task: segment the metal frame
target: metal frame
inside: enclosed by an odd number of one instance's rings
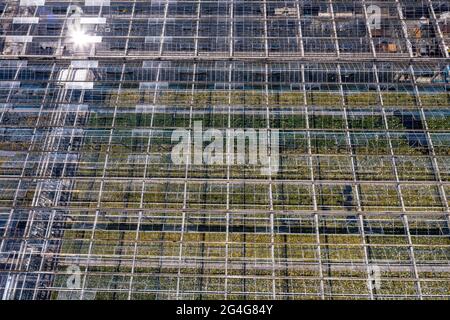
[[[371,28],[367,0],[337,2],[326,0],[308,5],[300,1],[207,1],[112,1],[93,8],[78,2],[84,16],[106,18],[106,24],[89,25],[89,32],[101,37],[101,42],[89,44],[80,50],[71,50],[67,25],[72,13],[62,10],[75,2],[45,0],[46,9],[55,13],[51,24],[44,10],[7,1],[0,15],[0,185],[0,294],[3,299],[337,299],[421,299],[450,298],[450,172],[449,83],[444,80],[450,36],[440,20],[444,12],[438,1],[413,1],[395,0],[379,3],[382,10],[381,31]],[[193,136],[194,122],[202,119],[205,129],[255,128],[280,133],[280,172],[261,175],[257,167],[230,164],[233,145],[225,143],[226,161],[222,166],[175,165],[170,161],[171,131],[186,128]],[[39,17],[39,23],[12,23],[15,17]],[[372,286],[374,266],[381,272],[381,287]],[[11,36],[26,36],[31,42],[11,43]],[[67,287],[69,277],[78,276],[79,287]],[[428,23],[420,38],[412,32],[423,23]],[[408,11],[407,7],[425,14],[425,20]],[[435,45],[427,54],[418,45]],[[269,138],[269,165],[274,160]],[[80,268],[78,274],[71,274],[69,266]],[[425,30],[432,30],[435,36],[427,37]],[[156,43],[144,41],[148,34]]]

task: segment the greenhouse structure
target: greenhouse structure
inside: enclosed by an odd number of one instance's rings
[[[161,300],[258,299],[450,299],[450,1],[443,0],[0,0],[0,299],[156,299]],[[174,132],[200,142],[174,161],[177,142]],[[243,133],[243,158],[239,157],[229,133]],[[210,161],[208,136],[216,137],[215,163]]]

